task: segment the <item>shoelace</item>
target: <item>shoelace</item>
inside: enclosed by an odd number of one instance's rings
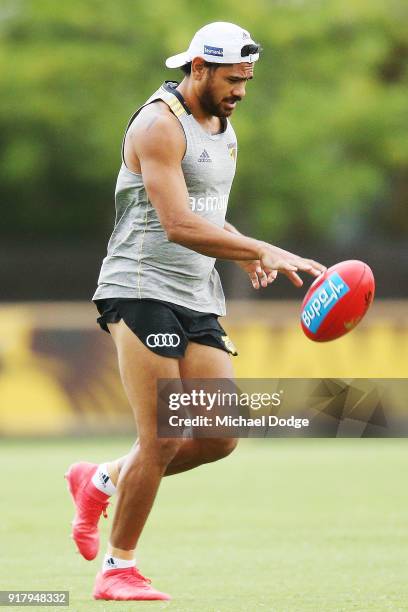
[[[86,516],[88,518],[95,522],[97,522],[102,512],[104,518],[108,518],[107,511],[107,507],[109,504],[109,502],[105,503],[102,503],[94,499],[88,495],[84,494],[79,503],[79,508]]]

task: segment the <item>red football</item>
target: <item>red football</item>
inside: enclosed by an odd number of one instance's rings
[[[316,278],[306,294],[302,303],[301,320],[302,329],[309,339],[319,342],[329,341],[340,337],[352,330],[364,316],[373,300],[375,289],[375,283],[372,271],[368,265],[358,260],[349,260],[337,264],[327,269],[325,273]]]

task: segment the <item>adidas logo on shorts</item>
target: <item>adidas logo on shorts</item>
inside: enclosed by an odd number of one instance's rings
[[[210,162],[212,161],[207,151],[204,149],[200,156],[199,155],[198,162]]]

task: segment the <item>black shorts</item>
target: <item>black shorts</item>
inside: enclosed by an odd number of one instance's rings
[[[221,349],[232,355],[237,355],[235,347],[218,321],[217,315],[210,313],[202,313],[178,305],[163,301],[152,299],[105,298],[93,300],[100,314],[97,320],[102,329],[110,333],[106,323],[115,323],[123,319],[126,324],[149,350],[162,356],[179,358],[183,357],[189,340],[195,342]]]

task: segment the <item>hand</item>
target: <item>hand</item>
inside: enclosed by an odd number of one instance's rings
[[[326,267],[316,261],[309,259],[305,259],[294,254],[264,242],[260,252],[260,266],[264,269],[274,270],[285,274],[294,285],[298,287],[302,287],[303,281],[296,272],[303,271],[317,277],[326,271]]]
[[[278,273],[277,270],[268,269],[261,266],[260,260],[243,260],[234,262],[247,273],[254,289],[258,289],[261,287],[266,287],[273,282],[276,278]]]

